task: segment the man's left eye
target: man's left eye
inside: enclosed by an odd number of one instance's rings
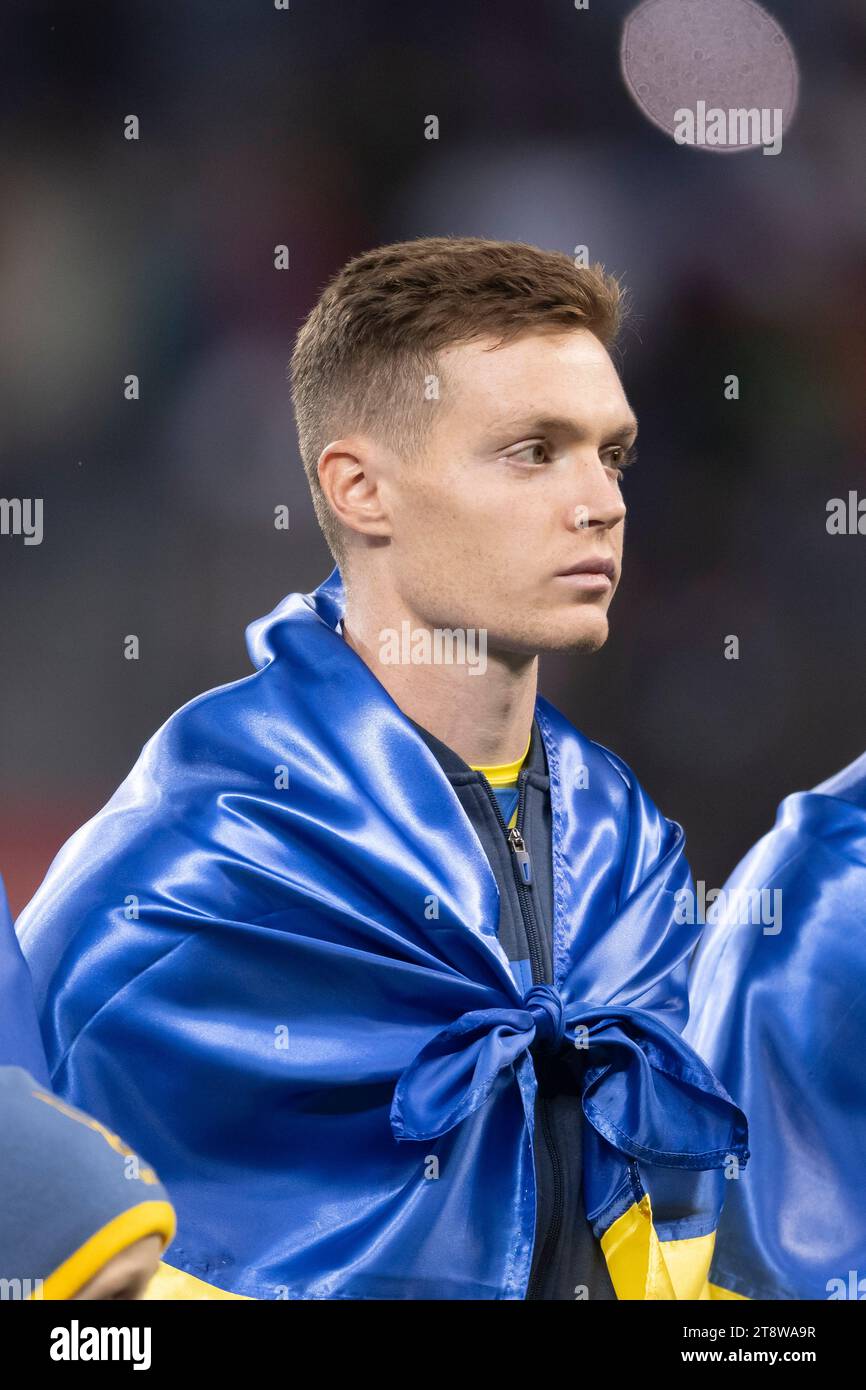
[[[624,470],[633,465],[636,459],[637,453],[635,446],[615,446],[606,451],[604,465],[618,472],[620,479]]]

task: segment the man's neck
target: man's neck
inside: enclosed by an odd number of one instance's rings
[[[537,657],[485,651],[483,662],[478,661],[478,635],[465,634],[467,653],[475,642],[474,660],[455,663],[424,659],[424,638],[415,636],[420,632],[431,633],[430,650],[435,653],[432,637],[434,630],[405,612],[389,616],[387,620],[348,603],[342,626],[344,639],[367,665],[401,710],[473,766],[493,766],[514,761],[522,757],[530,736],[537,692]]]

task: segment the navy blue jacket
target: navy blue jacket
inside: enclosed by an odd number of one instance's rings
[[[549,778],[543,742],[534,720],[529,751],[518,779],[519,800],[516,826],[529,857],[530,883],[522,884],[520,866],[492,789],[481,772],[473,770],[458,754],[428,731],[411,721],[439,762],[479,838],[494,873],[500,896],[499,940],[521,984],[552,983],[553,875]],[[616,1299],[604,1256],[586,1218],[582,1190],[582,1109],[573,1074],[559,1059],[531,1049],[538,1083],[535,1113],[534,1161],[537,1199],[535,1241],[527,1300]]]

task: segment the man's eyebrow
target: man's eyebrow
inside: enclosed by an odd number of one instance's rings
[[[609,437],[613,441],[623,440],[636,436],[638,432],[638,422],[636,417],[632,417],[629,422],[612,432]]]
[[[493,429],[490,434],[499,440],[511,435],[515,436],[541,434],[566,434],[576,438],[584,438],[588,432],[578,421],[572,418],[557,416],[539,416],[525,415],[504,422]],[[635,416],[631,416],[604,436],[608,442],[616,442],[631,438],[638,433],[638,422]]]

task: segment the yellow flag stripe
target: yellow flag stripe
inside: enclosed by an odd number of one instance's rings
[[[617,1298],[621,1300],[681,1300],[740,1299],[744,1296],[710,1283],[708,1277],[715,1244],[715,1232],[679,1240],[659,1240],[654,1224],[649,1194],[645,1194],[639,1203],[635,1203],[612,1224],[600,1241]]]

